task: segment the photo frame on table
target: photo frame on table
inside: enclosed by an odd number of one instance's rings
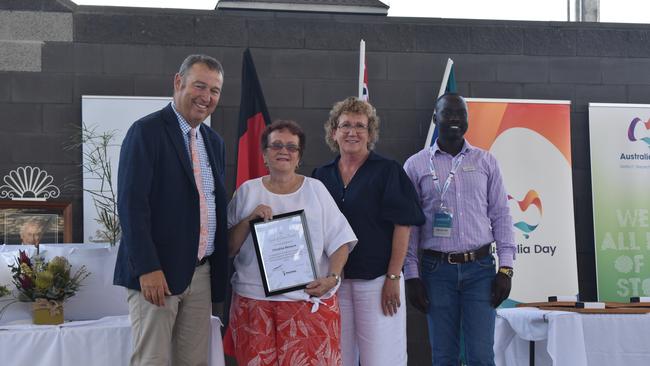
[[[71,203],[66,201],[50,202],[30,201],[2,200],[0,203],[0,244],[23,244],[23,241],[30,241],[29,237],[35,235],[40,235],[40,243],[45,244],[69,243],[72,242],[72,216]],[[34,244],[28,242],[24,244]]]
[[[266,296],[271,296],[306,288],[307,284],[315,280],[317,275],[312,246],[304,210],[300,210],[272,216],[271,220],[265,221],[261,219],[252,220],[249,224]]]

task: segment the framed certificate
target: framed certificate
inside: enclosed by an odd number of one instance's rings
[[[267,297],[305,288],[307,284],[315,280],[317,276],[312,247],[304,211],[300,210],[273,216],[273,220],[265,221],[258,219],[250,221],[250,227],[265,292]]]

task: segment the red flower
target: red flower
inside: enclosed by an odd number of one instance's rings
[[[25,251],[21,250],[19,252],[19,262],[20,264],[24,263],[31,267],[31,262],[29,257],[26,253]]]
[[[33,282],[31,278],[27,276],[21,276],[19,279],[20,284],[23,289],[28,290],[32,288],[33,286]]]

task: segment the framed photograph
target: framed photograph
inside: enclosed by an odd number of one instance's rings
[[[0,202],[0,244],[35,244],[68,243],[72,242],[72,215],[70,202],[44,202],[7,200]]]
[[[315,280],[317,276],[312,247],[304,211],[300,210],[273,216],[273,220],[265,221],[258,219],[250,222],[250,227],[265,292],[267,297],[305,288],[307,284]]]

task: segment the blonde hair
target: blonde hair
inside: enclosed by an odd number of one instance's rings
[[[367,146],[368,150],[372,150],[379,136],[379,126],[380,122],[375,109],[370,103],[361,100],[356,97],[349,97],[334,104],[332,109],[329,114],[329,119],[324,123],[325,135],[325,139],[327,144],[333,152],[339,152],[339,147],[337,142],[332,138],[332,133],[338,126],[338,120],[342,114],[351,113],[365,115],[368,119],[368,131],[369,137]]]

